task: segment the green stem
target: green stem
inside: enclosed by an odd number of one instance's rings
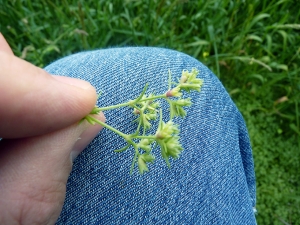
[[[142,111],[142,109],[136,105],[132,105],[132,107],[136,109],[140,112]]]
[[[160,95],[154,96],[148,98],[142,99],[141,98],[140,102],[144,101],[153,100],[161,98],[167,99],[166,95],[164,94]]]
[[[144,95],[148,87],[148,83],[147,82],[142,92],[138,98],[134,100],[136,102],[140,101]]]
[[[138,149],[135,144],[134,149],[135,149],[135,153],[134,157],[132,161],[130,172],[130,174],[132,174],[136,160],[136,159],[138,155],[139,154]]]
[[[144,96],[144,95],[147,89],[148,85],[149,84],[146,84],[142,92],[139,97],[133,100],[128,101],[128,102],[115,105],[104,107],[100,108],[99,106],[98,110],[100,111],[104,111],[113,109],[126,106],[133,105],[140,101],[145,101],[140,99]]]
[[[139,133],[142,122],[142,120],[139,120],[138,128],[137,129],[135,133],[133,134],[138,135]]]
[[[131,105],[135,104],[140,101],[140,102],[144,101],[153,100],[161,98],[167,99],[166,95],[165,94],[161,94],[163,95],[153,96],[148,98],[142,99],[137,98],[137,99],[129,101],[129,102],[119,104],[105,107],[97,107],[99,111],[104,111],[113,109],[117,108]],[[134,106],[132,107],[136,108],[138,107]]]
[[[134,136],[134,138],[145,139],[156,139],[156,136]]]
[[[122,152],[126,150],[130,147],[130,144],[127,144],[126,146],[120,149],[115,150],[115,152],[119,152],[118,153]]]
[[[170,119],[173,119],[174,117],[174,111],[172,107],[172,101],[170,99],[166,98],[167,103],[168,102],[170,109]]]
[[[102,108],[98,107],[99,111],[104,111],[113,109],[126,106],[136,103],[134,101],[130,101],[128,102],[119,104],[105,107],[100,107]]]
[[[89,120],[91,120],[96,123],[99,124],[104,127],[116,133],[122,137],[127,141],[132,138],[128,137],[130,136],[122,132],[107,124],[89,115],[85,117],[88,117]]]

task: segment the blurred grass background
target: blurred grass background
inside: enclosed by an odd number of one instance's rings
[[[38,66],[42,67],[59,58],[80,51],[118,46],[157,46],[169,48],[184,52],[203,62],[218,76],[243,114],[248,127],[253,149],[257,182],[257,216],[258,224],[300,224],[300,114],[299,110],[300,92],[300,20],[300,2],[296,0],[178,0],[116,0],[112,1],[102,0],[46,0],[42,1],[26,0],[0,0],[0,30],[6,38],[16,55]]]

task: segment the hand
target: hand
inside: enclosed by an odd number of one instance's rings
[[[98,125],[92,126],[84,122],[79,125],[78,121],[89,113],[95,105],[97,96],[94,88],[87,82],[77,79],[50,75],[42,69],[14,56],[8,44],[0,33],[0,137],[4,138],[0,142],[0,224],[54,224],[59,216],[65,198],[66,184],[72,165],[72,161],[89,143],[98,133],[102,128]],[[105,120],[102,113],[97,119]]]

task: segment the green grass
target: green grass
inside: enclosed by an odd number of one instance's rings
[[[41,67],[59,58],[79,51],[116,46],[159,46],[175,49],[186,53],[198,59],[211,68],[223,83],[241,111],[247,124],[253,148],[257,181],[257,219],[259,224],[300,224],[300,177],[299,173],[300,149],[300,65],[300,9],[300,1],[276,0],[255,0],[251,1],[233,0],[172,0],[127,0],[103,1],[47,0],[42,1],[24,0],[14,0],[10,1],[0,0],[0,30],[7,39],[15,54]]]

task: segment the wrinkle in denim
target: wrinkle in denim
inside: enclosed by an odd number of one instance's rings
[[[106,106],[125,102],[138,96],[146,83],[150,84],[147,92],[164,93],[168,87],[168,69],[172,74],[172,78],[175,82],[181,75],[182,70],[198,69],[200,78],[205,81],[200,92],[185,93],[183,97],[190,97],[193,103],[191,107],[187,108],[187,115],[185,119],[177,118],[173,121],[178,123],[181,131],[180,138],[184,150],[178,160],[171,160],[171,170],[167,167],[161,156],[158,147],[153,151],[156,157],[155,163],[149,165],[150,172],[140,176],[136,167],[132,176],[128,174],[134,153],[131,148],[124,153],[116,153],[113,151],[126,145],[123,139],[109,130],[104,129],[99,134],[81,154],[74,163],[73,169],[68,181],[66,200],[57,224],[219,224],[256,224],[253,208],[255,204],[255,180],[252,153],[246,126],[241,115],[217,77],[205,66],[195,59],[185,54],[175,51],[161,48],[145,47],[125,47],[98,50],[79,53],[63,58],[51,64],[45,68],[49,73],[79,78],[89,81],[102,94],[98,102],[98,106]],[[131,109],[126,107],[105,112],[107,123],[125,133],[133,133],[136,128],[136,124],[132,122],[135,118]],[[164,111],[168,111],[168,105],[162,101],[161,106]],[[162,120],[168,121],[167,112]],[[155,125],[150,132],[155,133]]]

